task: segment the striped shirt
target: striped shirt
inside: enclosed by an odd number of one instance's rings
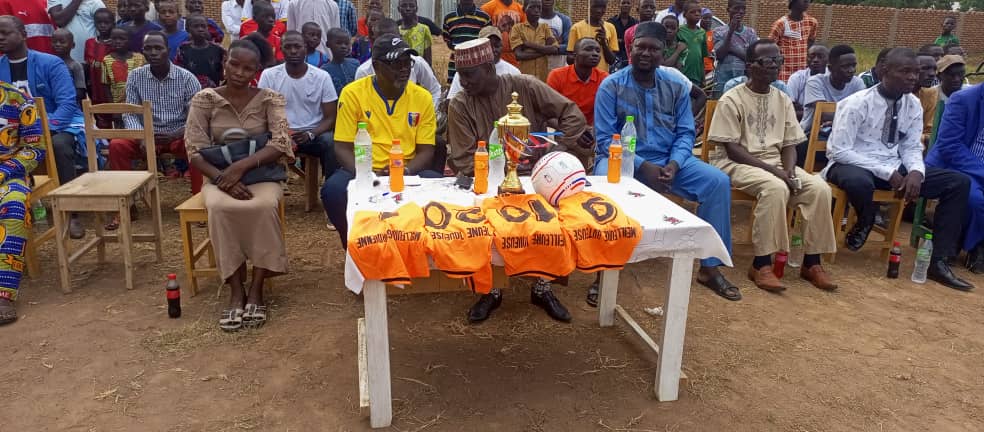
[[[201,88],[199,81],[191,72],[176,66],[171,65],[167,76],[162,80],[158,80],[151,71],[151,65],[146,65],[133,70],[128,76],[126,84],[126,103],[140,105],[146,100],[152,102],[152,111],[154,130],[155,134],[169,134],[183,129],[187,118],[191,99]],[[141,116],[137,114],[123,114],[125,129],[140,129],[144,127],[141,120]]]
[[[462,15],[456,10],[446,15],[443,22],[443,37],[450,41],[450,47],[452,51],[457,45],[477,38],[481,28],[491,25],[491,17],[486,13],[480,9],[476,8],[472,13]],[[449,61],[448,66],[448,83],[452,82],[456,69],[453,61]]]
[[[342,28],[348,31],[350,36],[355,36],[357,33],[357,27],[358,19],[355,7],[351,1],[347,0],[338,0],[337,2],[339,9],[341,29]],[[327,28],[322,30],[327,31]]]

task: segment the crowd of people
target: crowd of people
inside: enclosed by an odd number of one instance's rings
[[[836,252],[835,225],[844,215],[831,215],[831,184],[844,191],[857,216],[843,246],[858,251],[880,218],[880,206],[872,201],[874,190],[893,190],[909,203],[921,197],[937,200],[930,279],[959,291],[974,289],[950,267],[964,250],[969,271],[984,274],[984,89],[965,84],[966,63],[952,17],[945,18],[941,37],[917,50],[902,47],[882,50],[873,69],[857,74],[857,55],[849,45],[824,46],[817,43],[818,22],[808,14],[810,0],[789,0],[789,13],[774,22],[766,39],[744,23],[746,0],[728,0],[726,25],[715,26],[712,12],[695,0],[679,0],[660,11],[655,0],[621,0],[617,14],[605,20],[609,0],[589,0],[588,18],[575,22],[554,8],[554,0],[490,0],[478,7],[473,0],[463,0],[437,24],[418,14],[417,0],[398,0],[399,17],[387,17],[379,0],[370,0],[361,15],[349,0],[225,0],[220,24],[204,16],[203,0],[121,0],[115,12],[96,0],[0,0],[0,117],[5,120],[0,138],[3,226],[7,233],[0,250],[0,324],[17,319],[13,304],[19,287],[28,214],[29,173],[43,157],[55,157],[60,182],[67,183],[84,170],[84,124],[80,101],[152,103],[156,149],[176,156],[166,175],[191,178],[191,193],[203,192],[220,273],[230,286],[229,305],[218,322],[225,331],[264,324],[267,318],[262,281],[287,271],[287,257],[276,206],[285,191],[276,181],[247,181],[259,168],[294,162],[297,155],[309,155],[320,163],[325,179],[320,193],[328,221],[346,247],[347,186],[355,176],[355,137],[363,127],[372,138],[371,165],[377,175],[387,175],[390,146],[398,139],[406,161],[406,176],[474,175],[476,143],[487,138],[516,92],[534,131],[557,131],[551,150],[574,154],[590,174],[605,175],[611,140],[631,118],[638,133],[634,177],[651,188],[699,203],[697,215],[712,225],[731,252],[731,191],[737,190],[757,198],[752,225],[754,258],[747,276],[756,287],[775,293],[786,289],[773,268],[773,255],[790,249],[788,211],[799,209],[805,252],[799,276],[824,291],[838,288],[821,263],[821,255]],[[263,141],[262,149],[221,169],[202,155],[208,148],[245,139]],[[741,290],[718,270],[720,259],[702,259],[697,281],[728,300],[741,300]],[[107,170],[131,170],[145,151],[138,141],[112,140],[108,145]],[[558,321],[571,321],[570,313],[553,294],[550,280],[536,279],[530,300]],[[718,99],[707,137],[714,150],[706,163],[693,153],[707,99]],[[471,322],[483,322],[502,303],[501,291],[481,296],[467,314]],[[33,97],[45,98],[54,155],[44,155]],[[432,41],[439,36],[452,51],[444,84],[434,75]],[[829,148],[812,167],[804,167],[811,130],[816,122]],[[139,116],[96,117],[99,128],[144,128]],[[836,102],[836,114],[814,120],[818,102]],[[86,229],[74,214],[68,228],[72,238],[84,238]],[[543,150],[521,160],[519,172],[526,175]],[[587,292],[587,304],[597,305],[599,279]],[[252,280],[247,273],[246,261],[253,263]]]

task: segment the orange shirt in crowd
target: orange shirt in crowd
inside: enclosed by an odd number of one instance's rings
[[[511,16],[514,23],[525,22],[526,18],[522,5],[519,1],[515,0],[508,6],[504,5],[500,0],[491,0],[481,6],[481,10],[490,16],[493,24],[498,26],[500,18],[504,16]]]
[[[609,74],[597,68],[592,68],[592,72],[587,81],[581,81],[576,72],[573,64],[564,67],[556,68],[550,72],[546,81],[549,86],[578,105],[585,117],[588,125],[593,125],[595,96],[602,82]]]

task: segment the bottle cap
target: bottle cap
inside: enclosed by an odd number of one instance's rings
[[[898,241],[894,241],[893,243],[893,247],[898,247],[900,246],[900,242]]]
[[[615,140],[620,140],[621,138],[620,134],[613,134],[612,139]]]
[[[172,273],[167,275],[167,279],[172,280],[176,280],[176,274],[175,274]]]
[[[486,142],[481,140],[477,143],[478,147],[482,148],[486,147]]]
[[[358,122],[357,125],[358,129],[366,129],[367,127],[367,123],[365,122]]]
[[[628,116],[626,116],[626,122],[629,123],[633,123],[634,121],[634,116],[630,115]]]
[[[933,238],[933,234],[931,233],[926,233],[925,235],[925,239],[930,240],[934,239]]]

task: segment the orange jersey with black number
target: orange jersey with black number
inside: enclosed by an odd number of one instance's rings
[[[630,258],[635,247],[641,239],[642,230],[638,222],[626,215],[616,203],[606,196],[591,192],[583,191],[560,200],[559,212],[562,226],[574,247],[577,269],[588,272],[612,269],[621,269]]]
[[[504,259],[506,274],[510,276],[535,276],[550,279],[555,279],[568,275],[574,268],[573,250],[571,244],[561,226],[557,211],[541,196],[536,194],[499,196],[486,199],[482,206],[491,225],[495,232],[495,246]]]
[[[432,201],[423,208],[426,232],[429,236],[429,253],[436,267],[446,273],[449,277],[465,279],[471,289],[475,292],[483,294],[490,292],[492,285],[491,250],[493,232],[481,207],[466,207]]]
[[[355,215],[348,241],[348,252],[366,279],[377,280],[394,284],[409,284],[413,278],[430,276],[427,258],[427,246],[430,240],[424,229],[423,211],[418,205],[410,203],[392,212],[359,211]]]

